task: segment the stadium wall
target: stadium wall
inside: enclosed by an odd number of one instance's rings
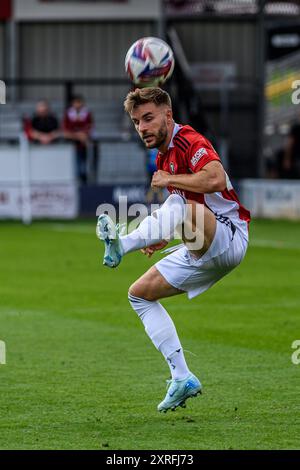
[[[117,77],[126,79],[124,71],[124,57],[130,45],[141,36],[154,35],[156,24],[148,21],[133,22],[106,22],[94,23],[82,22],[77,22],[20,23],[20,76],[24,78],[63,79],[93,79]],[[81,87],[75,91],[82,93],[89,99],[121,99],[129,88],[125,86],[112,86],[108,82],[107,86]],[[45,96],[49,99],[63,99],[63,88],[58,86],[23,86],[21,92],[21,100],[37,99],[41,96]]]
[[[124,71],[124,57],[129,46],[139,37],[157,34],[157,22],[154,14],[150,20],[143,11],[144,19],[125,21],[120,14],[109,20],[100,22],[96,15],[91,22],[82,16],[77,22],[69,10],[67,20],[63,21],[57,17],[49,21],[49,15],[32,17],[32,7],[35,2],[30,0],[28,9],[22,13],[16,7],[21,8],[22,2],[15,2],[15,16],[17,20],[18,40],[18,65],[17,76],[23,79],[61,80],[61,84],[31,85],[22,85],[18,90],[17,99],[21,101],[34,101],[44,96],[51,101],[63,102],[66,95],[63,81],[119,78],[126,81],[122,84],[115,85],[109,82],[105,85],[76,85],[73,91],[84,95],[88,101],[97,100],[113,100],[121,102],[129,87]],[[257,22],[252,18],[217,18],[213,19],[199,17],[189,21],[183,19],[172,20],[180,38],[189,61],[201,63],[225,63],[234,64],[236,71],[235,83],[228,95],[228,120],[221,116],[221,91],[205,91],[201,96],[204,111],[207,116],[213,135],[221,136],[226,139],[229,145],[229,166],[232,177],[243,177],[256,176],[256,163],[259,131],[258,112],[259,108],[257,48]]]
[[[236,65],[238,77],[251,78],[255,78],[256,72],[256,25],[254,21],[246,20],[230,20],[219,19],[219,21],[200,20],[188,21],[177,21],[174,25],[181,40],[188,59],[193,62],[234,62]]]
[[[205,89],[200,93],[202,104],[210,125],[212,134],[224,136],[230,144],[229,152],[230,158],[230,169],[233,177],[246,177],[250,175],[255,176],[257,140],[259,134],[258,111],[259,103],[258,96],[258,83],[259,65],[257,59],[257,24],[252,18],[239,19],[233,18],[227,19],[219,18],[214,20],[200,19],[189,21],[180,21],[172,22],[181,41],[188,60],[190,64],[199,63],[232,64],[235,69],[235,76],[227,96],[227,118],[225,124],[221,114],[221,104],[224,99],[222,95],[222,89],[213,91]]]
[[[32,0],[14,0],[14,16],[17,21],[24,20],[46,21],[53,20],[59,21],[64,20],[99,20],[118,20],[157,19],[160,11],[160,0],[143,1],[137,0],[127,0],[99,2],[88,2],[84,1],[78,2],[60,2]]]

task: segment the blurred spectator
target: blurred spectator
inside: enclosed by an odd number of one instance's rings
[[[25,120],[25,131],[29,139],[36,142],[46,145],[51,143],[55,140],[59,138],[61,134],[59,128],[58,120],[54,114],[50,109],[48,102],[45,100],[40,100],[36,105],[35,112],[31,119]]]
[[[65,138],[74,142],[76,149],[77,171],[77,175],[81,182],[86,182],[87,178],[87,159],[88,145],[91,139],[91,133],[93,125],[93,120],[92,115],[85,105],[84,100],[81,96],[74,96],[72,100],[71,105],[66,111],[63,122],[63,129]]]
[[[148,182],[149,188],[146,195],[146,200],[148,204],[153,204],[157,203],[161,204],[165,199],[165,193],[163,188],[152,188],[151,185],[153,173],[157,170],[156,162],[156,158],[158,151],[157,149],[146,149],[146,167],[148,178]]]
[[[291,127],[286,146],[283,150],[279,164],[279,176],[283,178],[300,179],[300,121]]]

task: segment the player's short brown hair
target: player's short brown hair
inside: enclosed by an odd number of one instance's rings
[[[158,106],[162,105],[166,105],[172,107],[171,99],[168,93],[160,88],[156,87],[148,87],[144,88],[138,88],[128,93],[124,102],[124,107],[126,112],[130,114],[134,108],[147,103],[153,103]]]

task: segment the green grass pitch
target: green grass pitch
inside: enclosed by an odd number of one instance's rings
[[[299,449],[299,426],[300,366],[292,363],[292,342],[300,337],[299,257],[300,253],[300,224],[295,222],[273,221],[253,221],[251,228],[251,244],[244,262],[234,271],[204,294],[191,301],[183,295],[163,301],[175,323],[183,345],[190,368],[203,381],[204,395],[187,401],[187,408],[160,415],[155,408],[165,394],[165,381],[169,376],[168,366],[147,337],[138,317],[127,302],[128,286],[158,259],[149,260],[140,253],[128,255],[117,270],[102,267],[102,247],[95,235],[95,222],[65,223],[38,222],[27,228],[17,223],[0,223],[0,339],[6,343],[6,365],[0,365],[0,449],[181,449]]]

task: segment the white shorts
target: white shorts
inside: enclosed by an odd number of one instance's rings
[[[204,292],[238,265],[244,257],[248,246],[248,240],[245,236],[245,226],[242,231],[237,225],[233,227],[217,220],[216,232],[212,244],[206,253],[199,259],[193,257],[185,246],[167,256],[155,264],[155,266],[168,283],[176,288],[187,292],[188,298],[191,299]]]

